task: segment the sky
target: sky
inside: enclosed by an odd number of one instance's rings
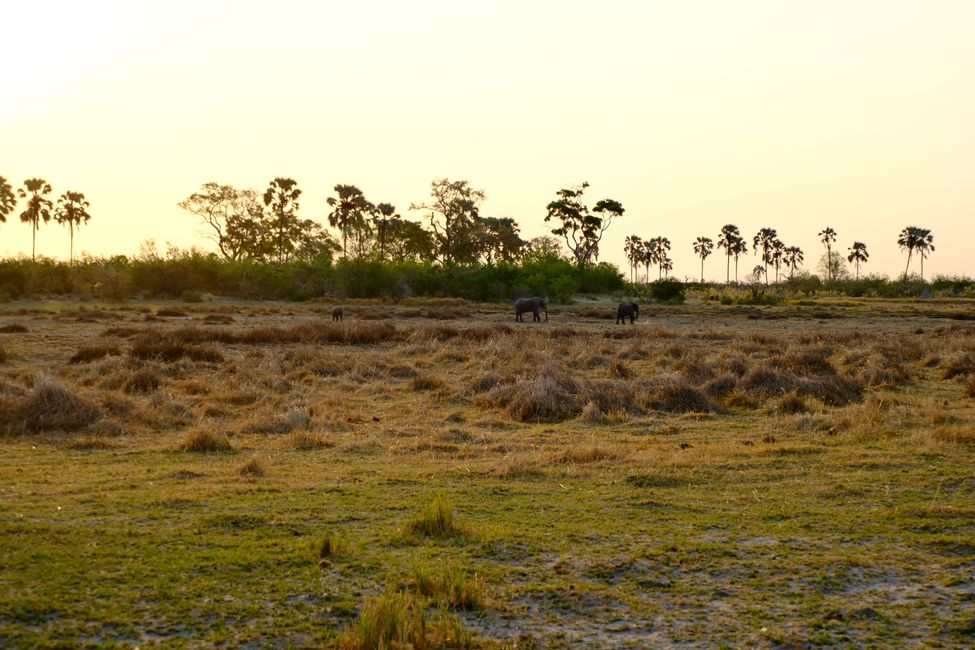
[[[548,234],[544,208],[559,189],[589,182],[588,203],[613,197],[626,209],[604,235],[600,258],[627,269],[622,243],[627,235],[670,238],[675,278],[699,278],[700,262],[691,249],[696,236],[716,237],[723,224],[735,223],[749,240],[762,227],[774,227],[785,244],[802,247],[810,271],[824,251],[816,233],[831,226],[844,253],[855,240],[866,243],[871,257],[863,272],[897,275],[908,260],[895,241],[905,225],[930,228],[936,249],[925,263],[925,276],[975,274],[975,37],[975,2],[968,0],[779,0],[583,1],[565,0],[280,2],[151,0],[140,2],[0,0],[0,174],[16,186],[35,176],[52,183],[55,198],[67,190],[85,192],[93,219],[76,234],[76,250],[98,255],[134,254],[144,240],[213,249],[199,220],[176,205],[207,181],[263,190],[275,176],[292,176],[303,190],[300,216],[326,223],[326,199],[338,183],[358,185],[372,202],[392,202],[408,219],[422,219],[408,204],[424,201],[434,178],[466,179],[487,194],[482,215],[515,218],[525,238]],[[12,214],[0,228],[0,257],[31,253],[31,229]],[[51,221],[37,233],[37,254],[67,259],[68,229]],[[725,260],[718,251],[705,261],[705,278],[724,280]],[[740,261],[742,276],[759,261],[750,255]]]

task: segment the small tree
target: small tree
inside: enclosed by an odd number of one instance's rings
[[[391,223],[400,220],[401,216],[396,211],[396,207],[389,203],[380,203],[372,209],[372,220],[377,229],[380,247],[380,262],[384,261],[386,245],[387,233]]]
[[[73,265],[73,243],[74,229],[83,223],[87,223],[92,216],[86,211],[90,205],[82,192],[67,191],[59,199],[55,214],[55,220],[62,225],[67,224],[69,228],[70,246],[70,255],[69,260]]]
[[[584,182],[579,186],[567,189],[562,189],[557,192],[558,198],[547,205],[546,223],[555,219],[560,225],[552,230],[552,234],[562,237],[575,258],[578,265],[593,264],[598,261],[599,244],[603,235],[610,225],[613,219],[622,216],[624,209],[620,202],[610,199],[603,199],[597,202],[591,211],[581,200],[588,183]]]
[[[770,254],[770,259],[774,266],[775,270],[775,282],[779,283],[779,272],[785,256],[786,247],[782,241],[777,238],[772,243]]]
[[[714,245],[712,240],[710,238],[701,236],[696,239],[694,243],[694,251],[701,259],[701,283],[704,284],[704,260],[710,255],[713,250]]]
[[[934,251],[933,240],[933,236],[930,230],[913,226],[908,226],[903,229],[898,237],[897,243],[902,250],[907,250],[908,254],[907,265],[905,269],[905,277],[907,276],[909,269],[912,253],[917,251],[922,258],[921,276],[923,281],[923,260],[928,251]]]
[[[856,274],[856,279],[859,280],[859,267],[861,263],[866,263],[869,257],[866,245],[861,242],[854,242],[849,250],[848,261],[855,264]]]
[[[26,190],[22,188],[18,190],[19,198],[27,198],[27,206],[20,216],[21,222],[32,224],[32,260],[36,260],[36,234],[42,220],[45,224],[51,220],[51,214],[52,202],[45,196],[52,191],[51,185],[41,178],[27,179],[24,183]]]
[[[827,227],[818,233],[820,240],[826,248],[827,253],[826,253],[828,262],[827,267],[827,271],[831,270],[832,264],[832,258],[831,245],[836,239],[836,231],[830,227]],[[836,278],[832,276],[828,276],[826,280],[830,281]]]
[[[624,246],[624,250],[630,267],[630,278],[631,283],[635,283],[635,278],[636,272],[641,262],[642,258],[643,243],[640,237],[636,235],[631,235],[626,237]]]

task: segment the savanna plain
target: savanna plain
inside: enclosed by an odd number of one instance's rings
[[[4,647],[134,646],[391,648],[969,646],[975,637],[975,302],[958,299],[911,301],[818,298],[760,307],[694,300],[682,306],[647,306],[635,325],[614,323],[615,302],[593,300],[549,310],[549,321],[517,323],[509,306],[442,300],[346,303],[344,322],[331,322],[331,304],[18,302],[0,305],[0,640]]]

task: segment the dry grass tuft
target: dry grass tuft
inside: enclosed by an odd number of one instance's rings
[[[158,317],[187,317],[189,314],[185,311],[173,308],[161,308],[157,310],[156,315]]]
[[[551,458],[551,462],[559,464],[588,464],[595,463],[607,460],[613,460],[619,458],[619,454],[615,451],[594,444],[592,445],[571,448],[560,453]]]
[[[244,477],[263,477],[267,473],[264,465],[258,458],[252,457],[244,463],[238,468],[238,473]]]
[[[124,392],[132,394],[135,393],[145,394],[157,390],[161,384],[161,378],[156,370],[152,368],[145,367],[137,370],[129,375],[124,381],[122,385]]]
[[[595,402],[591,401],[586,403],[579,417],[579,421],[585,424],[592,425],[604,425],[608,423],[609,419],[607,416],[599,407]]]
[[[78,451],[101,450],[115,448],[119,446],[102,436],[91,436],[78,439],[74,439],[67,443],[66,448]]]
[[[810,412],[810,408],[805,399],[794,390],[771,403],[767,410],[769,413],[791,415]]]
[[[121,354],[119,348],[114,345],[106,344],[104,345],[89,346],[80,348],[68,361],[69,364],[73,364],[86,363],[103,358],[110,355],[117,355]]]
[[[76,394],[44,375],[39,375],[34,379],[32,390],[18,400],[6,400],[0,407],[0,430],[9,433],[36,433],[48,431],[73,431],[85,428],[102,417],[102,413],[98,407],[87,399]]]
[[[9,359],[9,355],[5,348],[1,345],[0,346],[0,363],[6,363]]]
[[[336,536],[330,533],[325,533],[320,537],[312,542],[312,550],[316,559],[322,560],[347,554],[345,544]]]
[[[489,405],[503,408],[506,413],[515,419],[526,422],[561,421],[577,416],[582,410],[580,399],[586,391],[584,384],[573,376],[561,366],[550,364],[544,367],[538,375],[532,378],[519,380],[512,384],[501,385],[491,390],[485,400]]]
[[[484,593],[483,581],[477,574],[471,575],[451,567],[442,567],[438,570],[423,566],[419,566],[414,569],[413,578],[413,585],[419,595],[432,599],[443,607],[472,611],[483,609],[485,600]]]
[[[212,452],[232,451],[233,448],[229,440],[225,435],[204,429],[197,429],[188,433],[184,440],[179,447],[179,450],[183,451],[207,453]]]
[[[969,378],[969,379],[965,385],[963,396],[969,398],[975,398],[975,374]]]
[[[975,430],[971,426],[961,425],[955,425],[951,426],[942,426],[932,431],[931,435],[935,440],[957,444],[975,445]]]
[[[140,337],[134,341],[129,354],[134,358],[144,360],[156,360],[171,362],[186,358],[196,361],[211,362],[221,362],[225,359],[220,351],[213,347],[188,344],[175,336],[147,335]]]
[[[11,323],[11,324],[0,326],[0,333],[24,333],[28,332],[28,328],[20,323]]]
[[[312,433],[306,430],[300,429],[292,432],[288,438],[286,445],[300,451],[308,451],[321,449],[332,446],[324,437]]]
[[[680,413],[690,412],[703,413],[712,413],[721,411],[719,406],[714,402],[700,389],[690,384],[680,377],[672,375],[665,375],[643,383],[643,387],[646,391],[641,397],[644,406],[660,411]]]
[[[410,383],[411,389],[414,391],[436,391],[445,390],[449,385],[443,380],[437,377],[430,375],[419,375],[414,377]]]
[[[975,373],[975,361],[971,353],[962,353],[954,356],[944,364],[942,371],[942,378],[946,380],[959,376],[968,376]]]
[[[242,425],[242,430],[249,433],[266,434],[284,434],[299,430],[307,429],[311,426],[312,418],[310,410],[304,406],[298,406],[283,412],[275,410],[262,417],[258,416]]]

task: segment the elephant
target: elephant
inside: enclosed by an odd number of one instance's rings
[[[545,321],[548,322],[547,311],[547,306],[544,299],[538,297],[520,298],[515,301],[515,305],[516,321],[523,322],[522,314],[526,312],[533,312],[533,322],[537,322],[541,321],[539,314],[540,309],[545,312]]]
[[[633,302],[623,302],[618,306],[616,322],[618,324],[622,323],[625,324],[626,318],[629,317],[631,325],[638,318],[639,312],[639,306]]]
[[[343,307],[335,307],[332,311],[332,321],[343,321]]]

